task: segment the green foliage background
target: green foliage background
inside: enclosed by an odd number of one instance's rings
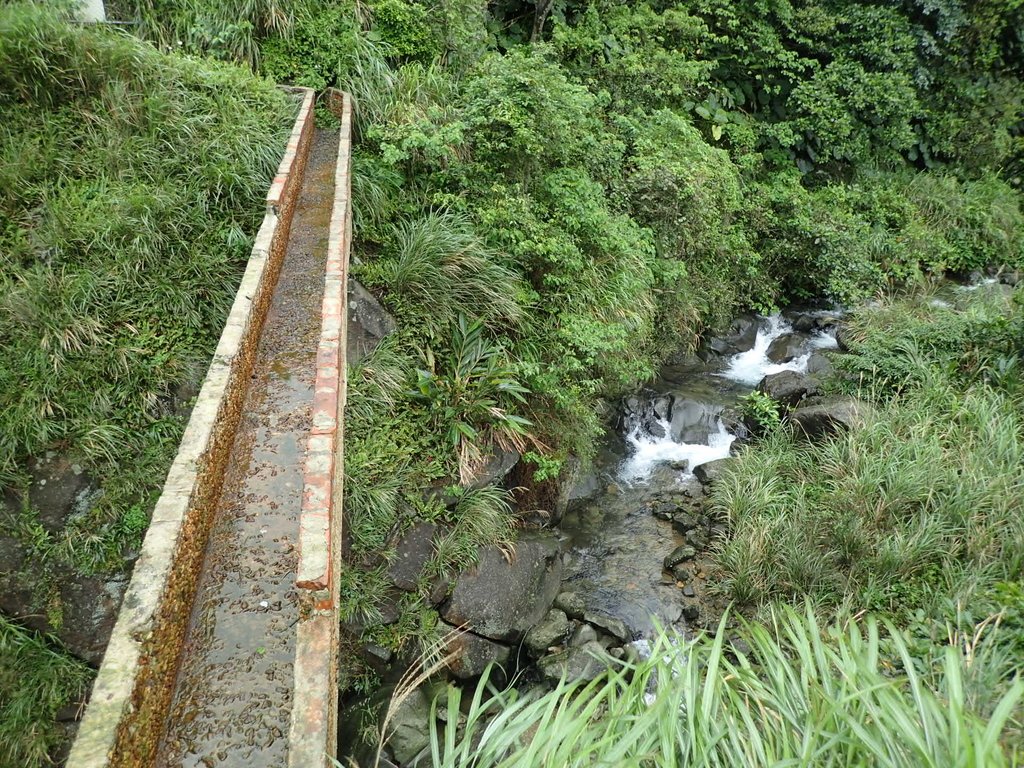
[[[83,460],[106,490],[79,530],[41,550],[93,569],[118,567],[122,548],[136,540],[181,430],[173,400],[201,375],[244,260],[291,110],[267,80],[348,90],[356,100],[355,204],[357,274],[398,318],[401,330],[352,373],[346,495],[355,555],[369,566],[346,590],[349,617],[372,617],[382,599],[375,555],[415,520],[442,521],[451,532],[431,569],[436,573],[467,564],[481,544],[508,540],[512,511],[508,497],[459,487],[489,450],[505,445],[529,450],[549,478],[569,455],[589,457],[611,400],[651,375],[670,352],[695,348],[702,334],[742,309],[765,310],[808,298],[855,302],[935,275],[1024,266],[1024,218],[1020,198],[1024,161],[1024,2],[1020,0],[779,0],[667,2],[555,1],[541,20],[536,5],[518,0],[300,0],[111,0],[107,10],[156,49],[109,29],[72,27],[30,3],[0,7],[0,384],[0,481],[23,485],[29,457],[56,448]],[[764,565],[749,600],[819,590],[822,602],[842,600],[860,577],[844,568],[781,575]],[[953,374],[957,403],[937,411],[954,422],[963,404],[1012,426],[1013,394],[980,395]],[[413,595],[397,630],[377,630],[374,640],[397,650],[436,631],[421,595]],[[919,387],[921,372],[870,338],[871,378],[879,386]],[[849,448],[875,456],[917,429],[913,407],[905,419]],[[1016,381],[1011,354],[988,335],[976,354],[1006,382]],[[976,340],[979,330],[950,320],[938,345]],[[956,424],[956,439],[992,439],[985,424]],[[876,549],[885,526],[858,532],[860,549]],[[808,499],[779,498],[779,516],[807,508]],[[795,448],[776,446],[779,467],[799,461]],[[941,558],[921,556],[917,574],[934,574]],[[876,585],[881,606],[899,577]],[[941,434],[922,444],[943,455]],[[945,528],[926,541],[949,543]]]

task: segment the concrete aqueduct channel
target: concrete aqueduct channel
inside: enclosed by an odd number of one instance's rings
[[[157,505],[68,762],[69,768],[174,768],[218,766],[320,768],[336,753],[338,620],[337,613],[345,389],[346,289],[352,222],[350,195],[351,104],[348,96],[332,89],[322,96],[341,122],[338,133],[317,130],[314,118],[315,93],[308,89],[291,89],[302,104],[280,166],[267,195],[266,213],[230,313]]]

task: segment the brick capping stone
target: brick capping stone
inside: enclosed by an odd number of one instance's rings
[[[292,718],[289,739],[288,768],[328,768],[337,748],[339,621],[338,613],[344,454],[344,410],[346,397],[347,279],[352,234],[351,183],[352,97],[332,88],[326,94],[328,108],[341,120],[333,202],[328,239],[311,433],[307,443],[299,538],[299,556],[296,581],[303,607],[297,629]]]
[[[68,768],[145,768],[152,766],[165,721],[213,511],[220,492],[225,466],[238,424],[262,328],[286,248],[295,201],[301,185],[314,128],[314,91],[304,88],[289,88],[302,104],[276,174],[267,193],[265,215],[217,347],[154,513],[67,764]]]

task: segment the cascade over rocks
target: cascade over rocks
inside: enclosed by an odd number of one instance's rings
[[[705,345],[707,349],[719,356],[725,356],[745,352],[753,348],[755,344],[759,322],[755,316],[749,315],[744,315],[734,319],[730,324],[727,332],[721,335],[710,338]]]
[[[593,468],[570,459],[562,476],[531,495],[517,494],[522,517],[545,528],[521,531],[509,555],[494,546],[481,551],[479,564],[452,578],[433,602],[446,624],[467,628],[447,646],[456,653],[447,675],[457,685],[478,678],[490,664],[510,673],[529,663],[543,681],[592,681],[613,662],[637,651],[629,641],[650,631],[652,615],[663,626],[683,626],[712,621],[721,608],[707,590],[709,547],[728,531],[705,507],[704,496],[735,459],[671,451],[658,456],[659,442],[708,447],[724,431],[743,438],[746,433],[737,400],[754,382],[733,371],[731,360],[713,359],[705,364],[677,364],[653,387],[624,398],[618,406],[620,441],[608,441]],[[865,406],[852,398],[820,398],[818,381],[801,371],[826,371],[832,366],[819,334],[834,329],[837,317],[810,311],[789,320],[738,318],[725,336],[706,342],[708,355],[730,356],[754,349],[746,368],[780,371],[762,377],[756,388],[789,410],[787,420],[807,435],[818,436],[847,428],[865,416]],[[422,522],[400,536],[387,572],[395,592],[415,589],[423,567],[433,553],[437,529]],[[473,483],[539,487],[526,479],[527,468],[515,453],[497,453]],[[403,725],[408,738],[394,754],[396,763],[422,745],[430,717],[422,712]],[[631,444],[656,451],[641,477],[635,480],[621,470]],[[610,535],[603,530],[613,514],[627,526]],[[557,536],[573,543],[564,567]],[[629,522],[638,516],[652,521],[654,530]],[[652,558],[634,572],[636,558]],[[534,508],[544,510],[536,521]]]
[[[471,631],[487,639],[508,643],[519,642],[527,631],[544,617],[558,592],[561,582],[562,562],[556,537],[546,532],[523,532],[513,544],[514,554],[509,558],[496,547],[488,547],[481,551],[478,565],[457,576],[450,598],[440,609],[441,617],[452,626],[466,625]]]

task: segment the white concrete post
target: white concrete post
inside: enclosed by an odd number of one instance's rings
[[[106,22],[104,0],[82,0],[79,4],[78,16],[80,21],[87,22]]]

